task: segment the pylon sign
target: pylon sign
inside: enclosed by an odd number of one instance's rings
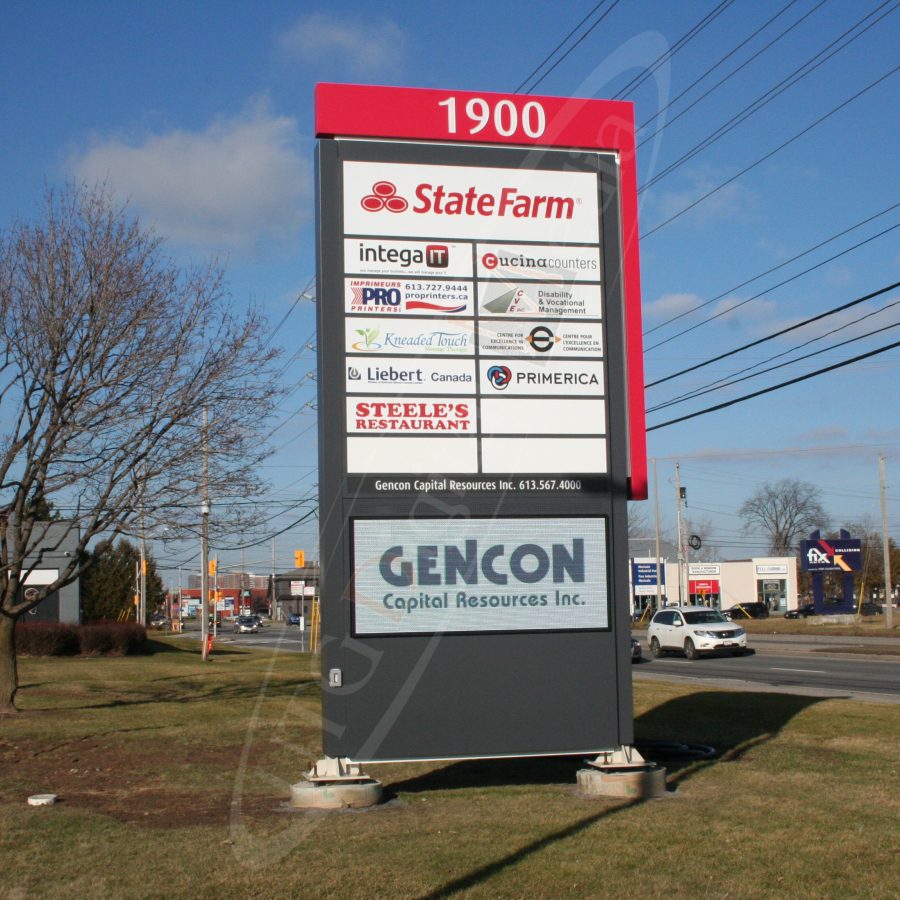
[[[324,84],[317,87],[320,484],[325,753],[361,761],[590,752],[632,742],[626,500],[647,496],[632,105],[602,101]]]
[[[862,564],[861,541],[857,539],[848,539],[829,540],[819,539],[801,541],[801,570],[810,572],[839,571],[847,573],[861,570]]]

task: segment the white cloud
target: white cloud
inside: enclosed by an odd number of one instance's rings
[[[371,77],[378,74],[395,72],[402,63],[407,41],[405,33],[393,20],[339,16],[317,12],[303,17],[276,38],[276,45],[283,58],[307,64],[333,64],[347,75]]]
[[[732,182],[719,189],[685,213],[685,220],[703,224],[736,218],[745,219],[749,213],[755,210],[757,199],[753,192],[738,182]],[[654,205],[661,221],[667,220],[718,187],[727,176],[706,167],[683,173],[688,186],[683,190],[662,191],[656,195]],[[651,189],[654,194],[657,189]]]
[[[146,223],[167,239],[203,249],[243,252],[271,242],[281,243],[294,235],[304,214],[310,191],[311,174],[308,160],[302,156],[300,136],[296,119],[274,114],[265,100],[256,98],[239,116],[218,118],[201,131],[174,130],[131,138],[117,136],[95,139],[87,150],[69,160],[72,174],[89,183],[102,182],[140,211]]]
[[[694,309],[704,303],[700,297],[692,293],[669,293],[661,296],[655,300],[645,303],[643,309],[645,319],[649,321],[656,319],[676,316]]]

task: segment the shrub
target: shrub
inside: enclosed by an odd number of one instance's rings
[[[54,623],[26,623],[18,623],[16,630],[16,651],[22,655],[43,656],[88,655],[92,656],[105,655],[123,656],[142,651],[147,639],[145,627],[135,623],[108,623],[77,626]]]

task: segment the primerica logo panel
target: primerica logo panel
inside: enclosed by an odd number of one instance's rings
[[[519,354],[532,357],[602,357],[602,336],[599,323],[591,324],[565,323],[561,321],[538,321],[502,322],[482,320],[479,324],[479,351],[484,356],[503,356]]]
[[[419,234],[468,239],[501,237],[510,240],[599,242],[598,185],[595,173],[405,164],[391,164],[345,161],[344,166],[344,220],[346,233],[397,236]]]
[[[354,630],[357,635],[463,632],[543,631],[601,629],[608,627],[607,532],[604,518],[505,518],[501,520],[356,520],[353,525],[354,569]]]
[[[426,280],[410,281],[401,279],[345,278],[345,313],[357,314],[448,316],[469,316],[473,314],[473,294],[471,282],[457,281],[430,281]]]
[[[439,359],[417,359],[413,361],[404,358],[388,359],[361,357],[348,357],[346,367],[346,389],[348,394],[377,392],[382,393],[420,394],[442,392],[451,393],[474,394],[476,389],[476,368],[474,360]]]
[[[477,278],[495,278],[504,280],[533,279],[568,282],[600,281],[601,275],[599,247],[578,247],[550,245],[518,245],[477,243],[476,248]]]
[[[605,395],[602,364],[598,362],[594,363],[569,361],[532,361],[520,358],[508,358],[494,361],[480,361],[480,391],[481,395],[546,396],[595,397]]]
[[[411,277],[430,277],[472,278],[472,254],[471,245],[438,241],[403,241],[368,238],[358,239],[350,238],[344,240],[344,269],[346,274],[392,276],[404,278]]]
[[[524,282],[506,281],[495,282],[478,281],[479,316],[523,317],[552,316],[563,318],[602,318],[602,294],[600,285],[568,283],[537,284]]]
[[[473,322],[464,320],[435,322],[407,318],[386,320],[347,317],[345,321],[346,353],[351,354],[393,354],[462,356],[474,354]]]

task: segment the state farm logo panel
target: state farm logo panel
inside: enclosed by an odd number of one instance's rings
[[[440,392],[474,394],[476,387],[476,368],[474,360],[439,359],[374,359],[366,357],[348,357],[346,364],[346,393],[410,393],[419,394]]]
[[[599,248],[549,245],[518,245],[477,243],[476,248],[477,278],[493,278],[507,280],[528,279],[569,282],[599,281],[601,277],[601,268]]]
[[[511,240],[549,240],[587,243],[599,241],[598,186],[596,173],[453,166],[375,163],[346,161],[343,168],[345,233],[402,236],[418,234],[439,235],[448,238],[507,238]]]
[[[601,363],[562,361],[549,362],[507,358],[503,360],[480,362],[480,383],[479,392],[483,395],[554,396],[604,396],[604,377]]]
[[[344,238],[344,270],[346,274],[410,277],[427,277],[472,278],[472,244],[451,243],[439,241],[402,241],[373,238],[360,239]]]
[[[414,401],[371,396],[367,397],[349,397],[346,402],[348,433],[387,433],[407,435],[417,434],[438,435],[475,433],[475,401],[471,398],[422,398]]]
[[[479,315],[484,316],[532,317],[539,316],[556,316],[562,318],[602,318],[602,293],[600,284],[555,283],[541,284],[511,281],[478,281]]]
[[[404,354],[458,356],[474,355],[474,323],[466,320],[437,322],[407,318],[384,320],[348,317],[345,321],[345,353],[378,354]]]
[[[345,312],[353,314],[378,314],[444,316],[473,316],[473,291],[471,282],[413,281],[386,279],[345,278]]]
[[[529,321],[515,322],[503,322],[482,320],[479,325],[479,351],[484,356],[503,356],[520,354],[528,356],[567,357],[602,357],[602,338],[600,326],[574,323]]]

